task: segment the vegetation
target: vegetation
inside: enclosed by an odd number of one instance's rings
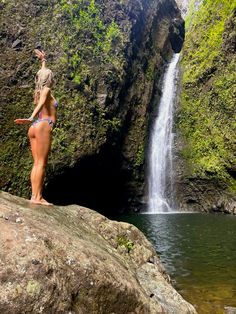
[[[138,150],[136,154],[135,165],[137,167],[141,166],[142,164],[143,166],[145,154],[144,147],[144,145],[140,145],[138,148]]]
[[[186,145],[182,152],[184,158],[189,162],[191,174],[203,177],[214,177],[228,182],[231,187],[235,185],[233,170],[233,165],[235,162],[235,136],[236,132],[235,117],[235,53],[228,48],[228,42],[235,37],[235,19],[236,1],[224,0],[225,1],[213,0],[205,0],[189,22],[189,27],[183,52],[182,64],[183,72],[183,83],[181,99],[181,110],[179,122],[179,126],[186,140]]]
[[[188,29],[190,27],[191,21],[194,15],[195,5],[195,0],[190,0],[189,3],[188,11],[188,15],[186,16],[185,23],[185,28]]]
[[[128,253],[132,252],[130,251],[134,249],[134,243],[131,241],[125,236],[121,236],[123,235],[117,237],[117,242],[118,246],[124,246],[128,251]]]
[[[120,50],[123,46],[123,35],[117,23],[113,20],[109,23],[105,24],[101,17],[101,9],[97,4],[96,6],[94,0],[87,1],[79,0],[69,2],[65,0],[61,0],[60,6],[58,6],[59,12],[63,12],[68,22],[67,26],[69,27],[67,35],[64,42],[64,50],[69,59],[64,62],[70,61],[69,62],[71,69],[71,75],[75,83],[80,84],[85,81],[91,86],[100,70],[104,70],[104,65],[109,64],[112,68],[112,72],[108,70],[106,75],[114,76],[114,70],[121,70],[124,64],[123,54]],[[96,70],[94,74],[94,70],[94,65],[96,65]],[[99,64],[99,70],[97,67]]]

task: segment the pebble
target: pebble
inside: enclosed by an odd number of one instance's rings
[[[23,223],[23,222],[22,218],[18,217],[17,219],[16,217],[16,223]]]
[[[36,259],[32,259],[31,261],[33,265],[37,265],[41,263],[42,262]]]

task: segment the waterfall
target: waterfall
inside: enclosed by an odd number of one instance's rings
[[[149,172],[148,183],[149,193],[148,197],[149,205],[148,212],[151,213],[170,212],[174,209],[173,200],[173,188],[172,151],[173,135],[172,131],[173,109],[176,93],[176,81],[178,73],[178,66],[179,54],[175,54],[169,64],[164,77],[162,89],[162,95],[159,106],[158,115],[151,131],[151,138],[149,150]]]

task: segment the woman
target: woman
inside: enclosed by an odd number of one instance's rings
[[[51,70],[46,67],[46,61],[44,52],[37,49],[36,48],[35,53],[43,65],[36,75],[35,84],[34,100],[35,108],[31,116],[26,119],[16,119],[14,122],[18,124],[27,124],[32,123],[28,131],[28,132],[34,164],[32,169],[30,179],[31,177],[32,196],[30,201],[35,204],[46,205],[53,205],[42,198],[42,194],[43,184],[49,151],[50,151],[52,138],[52,128],[56,121],[56,111],[58,104],[52,94],[51,89],[53,81],[53,75]],[[38,119],[34,120],[37,115]]]

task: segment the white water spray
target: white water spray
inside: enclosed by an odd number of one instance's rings
[[[172,59],[168,67],[164,77],[162,89],[162,96],[161,98],[157,117],[151,132],[151,139],[149,155],[149,176],[148,180],[149,190],[149,199],[148,197],[149,205],[148,212],[151,213],[170,212],[174,210],[172,197],[173,193],[173,185],[172,155],[173,133],[172,134],[173,110],[174,102],[176,94],[176,82],[178,71],[178,66],[179,54],[175,54]],[[168,190],[170,195],[168,197]]]

